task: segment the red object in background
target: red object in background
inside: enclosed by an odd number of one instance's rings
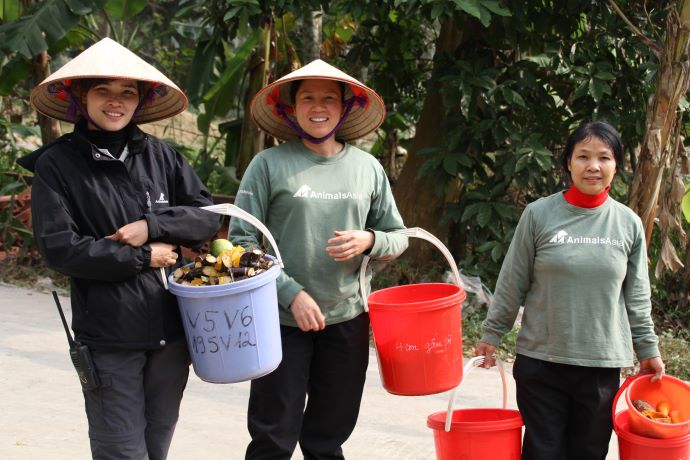
[[[0,196],[0,214],[7,212],[8,206],[12,206],[12,214],[27,230],[31,230],[32,226],[31,217],[31,190],[30,187],[15,195],[8,195]],[[14,239],[12,246],[8,247],[0,234],[0,260],[4,259],[9,255],[14,255],[18,254],[23,244],[23,236],[11,228],[7,230],[11,232]]]

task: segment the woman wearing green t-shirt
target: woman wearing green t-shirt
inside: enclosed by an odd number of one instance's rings
[[[494,298],[483,326],[484,332],[475,354],[486,356],[485,367],[494,365],[493,354],[503,335],[512,328],[520,306],[524,306],[521,328],[516,343],[516,360],[513,368],[517,402],[526,426],[522,456],[523,460],[605,459],[612,430],[612,403],[620,383],[620,368],[633,366],[633,350],[639,360],[641,372],[657,374],[652,379],[662,378],[664,370],[652,321],[650,291],[644,230],[640,218],[627,207],[607,196],[611,182],[623,160],[622,141],[617,131],[605,122],[590,122],[580,126],[569,136],[562,158],[562,168],[572,184],[570,189],[533,202],[524,210],[499,275]]]
[[[284,264],[284,271],[277,280],[283,359],[276,371],[252,381],[248,412],[248,427],[252,440],[246,451],[246,459],[290,459],[298,441],[305,459],[343,459],[342,446],[354,428],[358,415],[369,355],[369,321],[359,294],[358,273],[363,254],[380,259],[395,258],[407,248],[407,237],[388,233],[404,227],[382,166],[374,157],[346,142],[367,135],[380,125],[385,115],[383,101],[373,90],[321,60],[317,60],[268,85],[257,94],[251,105],[252,118],[264,131],[286,142],[256,154],[242,179],[235,203],[264,222],[277,242]],[[258,246],[261,237],[253,227],[233,218],[229,234],[235,244]]]

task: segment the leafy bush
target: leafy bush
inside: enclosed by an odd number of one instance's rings
[[[4,117],[0,99],[0,197],[9,197],[8,201],[0,202],[0,250],[14,253],[22,258],[32,251],[33,236],[30,228],[27,228],[26,223],[17,213],[24,210],[24,219],[28,219],[28,213],[18,201],[18,195],[28,188],[27,178],[16,164],[16,159],[27,153],[27,149],[23,148],[18,145],[17,139],[38,135],[37,128],[27,127],[19,123],[15,123]]]

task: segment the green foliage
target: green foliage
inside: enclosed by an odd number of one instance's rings
[[[690,342],[688,337],[676,337],[669,333],[661,333],[659,345],[662,357],[666,366],[666,373],[675,377],[682,379],[686,381],[690,381]]]
[[[2,107],[0,104],[0,196],[9,197],[9,201],[0,204],[0,247],[4,252],[11,248],[21,248],[17,255],[20,259],[24,258],[31,247],[33,238],[32,231],[18,217],[15,212],[15,204],[17,200],[17,195],[25,190],[28,186],[26,181],[15,162],[16,158],[28,152],[17,146],[16,138],[37,134],[37,130],[24,127],[23,125],[11,122],[2,116]]]
[[[526,2],[512,0],[501,3],[511,17],[498,16],[487,26],[485,21],[480,21],[482,27],[472,29],[466,19],[463,26],[475,32],[451,54],[436,57],[436,72],[429,85],[444,95],[445,120],[438,133],[439,145],[417,153],[428,158],[420,173],[435,177],[439,198],[451,185],[460,191],[457,199],[447,201],[445,218],[450,220],[464,245],[454,249],[460,256],[463,269],[493,284],[520,214],[525,204],[564,188],[557,161],[567,136],[577,124],[594,119],[605,119],[619,127],[629,148],[638,144],[644,131],[643,122],[655,58],[649,49],[630,36],[621,20],[603,4],[572,2]],[[623,168],[616,192],[624,202],[629,172]],[[651,17],[661,20],[663,11],[651,10]]]
[[[476,348],[482,336],[482,323],[486,317],[486,309],[481,309],[468,314],[463,314],[462,324],[463,346],[463,352],[466,357],[474,356]],[[520,326],[516,326],[506,334],[496,350],[496,354],[503,362],[513,362],[515,355],[515,343]]]
[[[686,191],[681,204],[682,212],[686,220],[686,222],[690,223],[690,184],[686,184],[685,187]]]
[[[0,6],[0,22],[10,22],[14,21],[20,17],[22,9],[21,6],[21,2],[18,0],[4,0]]]
[[[652,282],[652,312],[656,326],[661,330],[669,331],[678,336],[690,340],[690,295],[690,280],[687,276],[687,272],[681,271],[674,273],[669,271],[663,272],[658,279],[652,274],[650,275]],[[661,239],[658,231],[652,235],[649,250],[649,260],[654,261],[659,259],[661,251]],[[685,232],[690,232],[690,225],[682,223]],[[671,242],[678,247],[682,247],[681,242],[675,239]],[[650,266],[650,272],[654,272],[655,265],[653,262]]]
[[[24,11],[21,3],[17,5],[19,16],[13,20],[0,24],[0,86],[0,95],[9,95],[13,93],[16,86],[20,86],[27,80],[30,73],[32,58],[47,50],[54,52],[60,51],[70,43],[70,37],[73,30],[85,16],[90,14],[99,9],[105,4],[106,0],[49,0],[35,3],[30,10]]]
[[[104,10],[111,16],[124,21],[132,18],[142,12],[147,5],[147,0],[108,0]]]
[[[66,35],[69,30],[76,26],[83,16],[103,7],[106,2],[102,0],[47,0],[37,4],[38,8],[30,14],[17,20],[0,26],[0,50],[7,55],[19,54],[28,60],[48,49],[49,43],[56,42]]]

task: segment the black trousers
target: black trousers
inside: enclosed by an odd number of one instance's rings
[[[248,409],[248,427],[252,440],[247,448],[245,459],[259,460],[290,459],[298,441],[305,459],[311,460],[344,459],[341,446],[351,434],[357,421],[369,357],[369,319],[366,313],[348,321],[328,326],[322,331],[304,332],[295,327],[281,326],[283,357],[279,367],[271,373],[252,381]]]
[[[180,403],[188,379],[190,360],[186,342],[182,339],[169,344],[161,350],[149,351],[123,351],[113,352],[93,351],[92,356],[102,384],[100,388],[84,392],[85,407],[88,418],[90,443],[93,460],[164,460],[167,456],[179,414]]]
[[[522,460],[605,460],[613,427],[611,415],[613,400],[620,384],[620,369],[576,366],[543,361],[518,354],[512,371],[516,382],[516,395],[517,403],[525,424],[522,455]]]

